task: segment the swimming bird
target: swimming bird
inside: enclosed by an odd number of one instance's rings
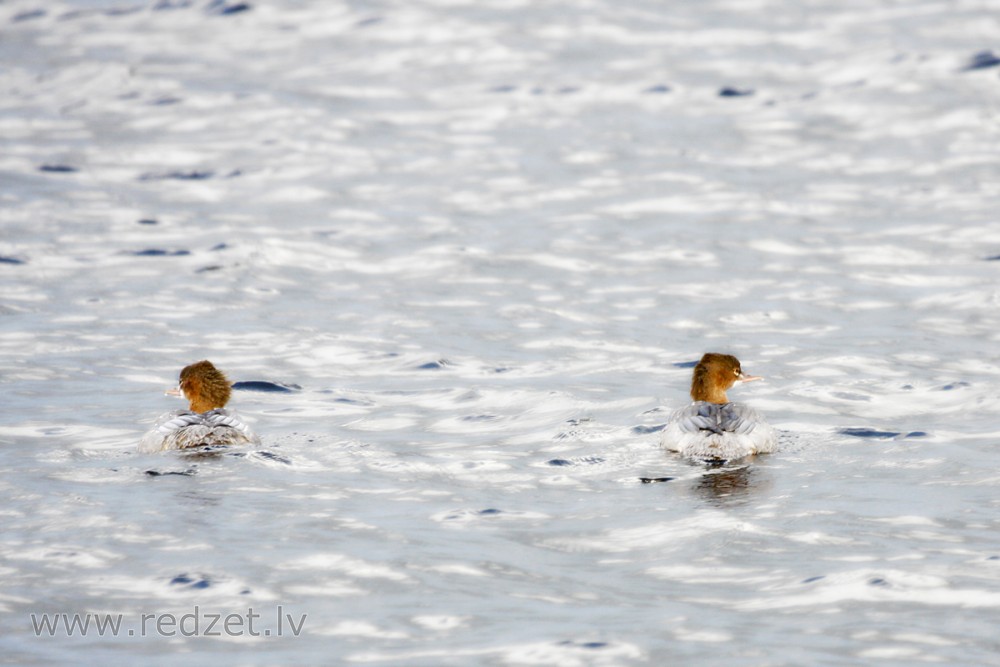
[[[736,459],[755,454],[772,452],[776,445],[776,433],[757,411],[745,404],[729,402],[725,392],[736,383],[763,379],[759,377],[744,374],[738,359],[730,354],[706,353],[694,368],[691,390],[692,404],[674,411],[661,433],[661,444],[669,450],[675,451],[686,457],[716,462]]]
[[[171,395],[182,396],[189,401],[189,409],[170,412],[161,416],[152,429],[143,436],[138,451],[145,452],[213,446],[260,444],[260,438],[233,412],[224,408],[231,395],[231,385],[226,376],[206,359],[186,366],[180,373],[178,388],[166,392]]]

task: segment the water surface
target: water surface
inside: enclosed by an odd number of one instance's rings
[[[1000,79],[988,52],[1000,36],[991,3],[657,2],[262,2],[10,1],[0,4],[0,385],[0,487],[0,645],[11,664],[176,663],[178,653],[215,664],[552,665],[996,664],[1000,598],[998,380]],[[781,451],[745,464],[706,470],[660,451],[657,429],[686,398],[691,362],[708,350],[733,353],[766,381],[733,390],[781,429]],[[135,444],[159,414],[179,405],[162,394],[184,364],[208,357],[240,383],[232,403],[264,437],[261,449],[208,457],[136,454]],[[164,635],[140,617],[191,614],[259,614],[258,636]],[[30,616],[44,614],[123,614],[123,636],[34,636]],[[307,615],[298,636],[276,623]]]

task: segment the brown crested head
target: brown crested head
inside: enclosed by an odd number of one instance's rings
[[[691,394],[693,401],[703,401],[722,404],[728,402],[725,392],[738,381],[744,381],[752,378],[743,375],[739,360],[731,355],[716,353],[706,353],[695,367],[692,381]]]
[[[179,386],[185,398],[189,401],[191,410],[200,413],[215,409],[224,407],[230,398],[231,386],[226,376],[207,360],[203,360],[186,366],[181,372]]]

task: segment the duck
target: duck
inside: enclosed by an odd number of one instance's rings
[[[231,394],[231,385],[226,376],[207,359],[186,366],[180,371],[178,387],[167,391],[168,395],[181,396],[189,402],[189,409],[172,411],[161,415],[152,429],[145,434],[140,442],[139,451],[148,453],[175,449],[179,450],[207,446],[260,445],[260,437],[233,411],[225,409]]]
[[[764,378],[745,374],[738,359],[734,355],[706,352],[694,368],[690,394],[694,402],[673,412],[661,433],[661,444],[665,448],[688,458],[719,463],[774,451],[777,443],[776,432],[759,413],[748,405],[729,401],[726,393],[734,384],[755,381]]]

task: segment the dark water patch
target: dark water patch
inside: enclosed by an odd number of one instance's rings
[[[178,97],[173,96],[163,96],[153,100],[148,104],[155,106],[169,106],[179,104],[183,99]]]
[[[47,15],[47,11],[43,9],[36,9],[34,10],[29,10],[18,13],[11,18],[11,22],[14,23],[29,21],[44,17]]]
[[[582,89],[577,86],[563,86],[556,90],[557,94],[562,95],[568,95],[573,94],[578,92]]]
[[[215,252],[223,250],[228,248],[229,246],[225,243],[219,243],[209,249],[211,251]]]
[[[371,17],[369,18],[363,19],[355,23],[355,28],[363,28],[372,26],[383,22],[385,20],[381,17]]]
[[[478,415],[468,415],[461,417],[460,421],[467,422],[483,422],[494,421],[499,418],[497,415],[489,414],[482,414]]]
[[[44,164],[38,167],[38,171],[46,173],[75,173],[79,171],[78,168],[72,166],[60,164]]]
[[[651,86],[642,91],[647,94],[665,94],[671,92],[672,88],[670,86],[662,84]]]
[[[190,171],[176,171],[161,173],[146,173],[138,177],[140,181],[177,180],[187,181],[198,180],[207,180],[214,177],[215,173],[209,170],[203,171],[194,170]]]
[[[191,576],[186,573],[175,576],[170,580],[169,585],[174,586],[183,586],[183,587],[197,590],[206,589],[212,586],[212,583],[208,577]]]
[[[993,256],[987,257],[986,256],[985,261],[1000,261],[1000,255],[995,255]]]
[[[1000,560],[1000,556],[998,556],[998,555],[988,556],[987,560],[989,560],[993,561]]]
[[[179,452],[185,460],[192,461],[214,461],[218,460],[228,451],[229,447],[224,445],[200,445],[202,446],[189,447],[184,449]]]
[[[867,438],[872,438],[885,439],[900,436],[899,432],[884,431],[863,427],[851,427],[849,428],[838,429],[838,433],[854,437]]]
[[[187,250],[169,250],[154,248],[147,249],[136,251],[123,251],[124,254],[142,257],[154,257],[177,256],[186,256],[192,254]]]
[[[146,469],[145,474],[150,477],[170,476],[174,475],[185,476],[194,476],[197,472],[195,468],[190,468],[183,471],[169,471],[147,470]]]
[[[26,264],[26,260],[11,256],[0,256],[0,264],[21,265]]]
[[[456,510],[444,517],[444,520],[467,520],[471,517],[494,517],[508,513],[498,508],[491,507],[479,510],[465,509]]]
[[[755,93],[754,89],[746,88],[739,88],[727,86],[720,89],[718,93],[718,97],[728,97],[726,98],[751,96]]]
[[[654,425],[648,426],[642,425],[636,426],[631,429],[632,432],[639,435],[645,435],[658,432],[662,430],[665,426],[665,424],[661,424],[659,425]]]
[[[439,360],[423,364],[417,367],[418,370],[440,370],[452,365],[448,360],[444,359],[439,359]]]
[[[800,583],[807,584],[816,582],[824,579],[826,575],[819,575],[817,576],[813,576],[805,579]]]
[[[111,17],[124,16],[134,14],[142,11],[143,7],[137,5],[137,6],[128,7],[110,8],[103,11],[103,15]]]
[[[192,0],[160,0],[154,4],[152,8],[155,11],[161,11],[188,8],[192,6],[193,2]]]
[[[292,461],[286,457],[265,450],[252,453],[254,457],[265,460],[286,465],[292,465]]]
[[[860,401],[864,402],[871,401],[871,397],[866,395],[849,392],[834,392],[830,395],[845,400],[856,401]]]
[[[238,390],[263,392],[274,393],[288,393],[302,390],[300,385],[294,384],[289,384],[266,381],[242,381],[233,383],[232,388]]]
[[[996,56],[992,51],[986,50],[974,54],[968,64],[963,67],[961,71],[971,71],[990,68],[1000,65],[1000,57]]]
[[[883,578],[877,577],[871,579],[867,582],[869,585],[881,587],[885,587],[889,586],[888,581]]]
[[[903,437],[908,438],[913,438],[926,437],[928,434],[922,431],[913,431],[908,433]]]
[[[512,369],[509,367],[496,367],[492,369],[492,372],[496,374],[500,374],[510,372]]]
[[[694,360],[695,361],[676,362],[671,365],[677,368],[692,368],[696,367],[699,362],[700,361]]]
[[[570,640],[560,641],[558,645],[563,646],[573,646],[588,649],[598,649],[605,648],[610,645],[606,642],[595,641],[587,642],[578,642]]]
[[[223,9],[221,13],[223,15],[229,15],[238,13],[248,11],[253,7],[248,3],[239,3],[237,4],[228,6]]]
[[[224,269],[223,265],[208,265],[195,270],[196,273],[203,273],[212,272]]]
[[[496,93],[510,93],[515,91],[519,88],[515,85],[507,84],[502,84],[489,89],[489,92]]]
[[[251,10],[253,5],[245,2],[228,3],[223,0],[213,0],[206,8],[207,13],[223,16],[233,15]]]
[[[145,218],[137,221],[137,224],[146,225],[158,225],[158,220],[150,218]]]
[[[582,464],[593,465],[604,463],[606,459],[594,456],[592,457],[582,457],[571,460],[557,458],[547,461],[546,464],[550,466],[559,467],[574,466]]]
[[[58,21],[70,21],[94,15],[98,12],[91,10],[84,10],[73,10],[62,13],[58,17]]]
[[[369,401],[365,401],[359,400],[342,397],[337,399],[333,402],[343,404],[361,406],[370,406],[375,405]],[[325,391],[321,393],[332,393],[329,391]]]
[[[971,385],[967,382],[963,381],[959,381],[957,382],[951,383],[941,386],[935,390],[942,391],[951,391],[958,388],[967,387]]]
[[[671,481],[675,479],[674,477],[640,477],[639,481],[643,484],[663,483]]]
[[[714,457],[697,457],[694,459],[707,468],[705,469],[714,470],[712,469],[724,468],[731,461],[735,461],[738,459],[729,459]]]

